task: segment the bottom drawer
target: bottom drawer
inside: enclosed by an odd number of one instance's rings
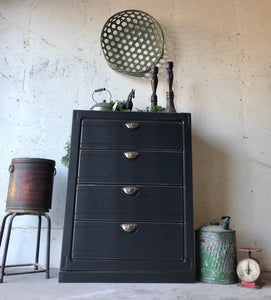
[[[74,225],[74,234],[72,252],[72,258],[77,259],[123,259],[170,260],[183,260],[183,223],[178,223],[130,222],[137,225],[133,232],[128,232],[123,229],[121,222],[81,221],[76,221]]]

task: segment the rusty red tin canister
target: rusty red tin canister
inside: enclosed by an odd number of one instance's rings
[[[53,183],[55,172],[55,160],[36,158],[12,158],[10,168],[9,166],[10,177],[8,193],[6,207],[6,211],[21,213],[48,212],[51,207],[53,187]]]

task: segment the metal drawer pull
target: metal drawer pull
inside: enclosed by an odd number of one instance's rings
[[[121,228],[126,232],[133,232],[137,227],[137,225],[135,224],[121,224]]]
[[[139,190],[138,189],[137,187],[123,187],[122,189],[125,194],[130,195],[135,193]]]
[[[125,123],[126,128],[130,129],[134,129],[138,127],[139,127],[140,124],[136,122],[132,122],[130,123]]]
[[[123,153],[126,158],[129,159],[134,159],[140,154],[137,152],[125,152]]]

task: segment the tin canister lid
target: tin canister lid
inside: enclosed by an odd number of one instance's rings
[[[36,163],[41,164],[48,164],[46,165],[50,164],[54,166],[55,166],[55,161],[50,159],[38,158],[31,158],[27,157],[23,157],[21,158],[14,158],[11,160],[11,164],[20,163],[29,163],[38,164]]]
[[[219,226],[219,222],[215,220],[211,220],[213,221],[210,221],[210,225],[215,226]]]
[[[200,231],[205,232],[235,232],[234,230],[230,229],[230,228],[226,230],[224,229],[219,225],[218,226],[216,225],[207,225],[209,226],[204,226],[200,228]]]
[[[211,220],[209,224],[205,224],[200,227],[199,230],[203,232],[235,232],[235,231],[229,228],[229,221],[230,217],[228,216],[222,216],[221,218],[223,221],[221,225],[217,219],[215,219]],[[227,222],[227,226],[223,226],[225,222]]]

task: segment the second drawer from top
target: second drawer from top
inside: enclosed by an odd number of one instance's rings
[[[183,177],[183,152],[165,151],[156,152],[150,151],[139,151],[103,150],[94,150],[80,149],[78,176],[78,184],[89,183],[100,183],[123,184],[141,184],[174,185],[182,185]]]

